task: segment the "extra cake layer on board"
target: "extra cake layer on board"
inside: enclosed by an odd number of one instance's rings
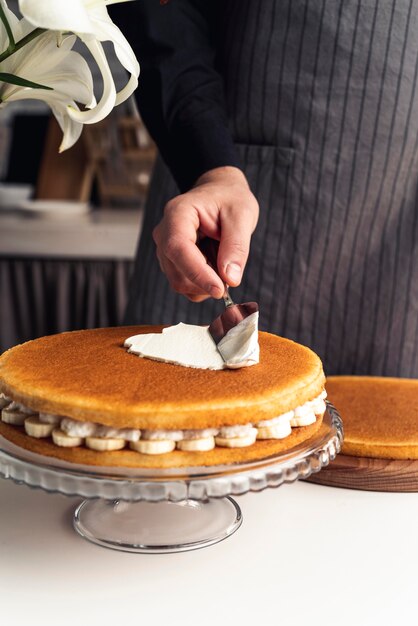
[[[123,345],[126,338],[135,334],[161,331],[162,327],[148,326],[138,327],[134,326],[71,332],[41,338],[12,348],[0,357],[0,390],[14,400],[40,412],[67,416],[77,420],[99,422],[108,426],[153,429],[204,428],[257,422],[275,417],[311,400],[321,393],[325,380],[320,359],[311,350],[292,341],[263,332],[259,333],[261,359],[259,364],[249,368],[215,371],[194,369],[143,359],[127,352]]]
[[[323,419],[319,416],[316,422],[311,425],[292,429],[292,433],[286,439],[259,441],[246,448],[217,448],[204,452],[188,452],[175,450],[167,454],[155,456],[143,454],[127,449],[109,452],[97,452],[84,447],[72,448],[64,448],[57,446],[49,439],[35,439],[27,435],[23,427],[13,426],[0,421],[0,435],[20,447],[39,454],[78,464],[109,467],[149,468],[153,469],[224,465],[247,462],[264,459],[290,450],[306,440],[312,437],[321,430]]]
[[[342,453],[350,456],[395,459],[418,459],[418,380],[378,377],[344,376],[332,376],[327,379],[327,390],[329,399],[338,409],[344,419],[344,440]]]

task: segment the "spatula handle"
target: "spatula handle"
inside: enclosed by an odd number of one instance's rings
[[[227,284],[225,284],[225,291],[223,295],[223,298],[226,309],[227,308],[233,305],[234,305],[234,303],[229,293],[229,288]]]
[[[205,257],[209,266],[210,265],[218,274],[217,260],[219,248],[219,242],[215,240],[208,237],[206,237],[199,241],[198,246]],[[223,296],[224,303],[226,308],[235,305],[229,293],[228,285],[224,283],[225,290]]]
[[[218,273],[217,263],[217,259],[219,248],[219,241],[215,240],[208,237],[205,237],[198,242],[198,246],[202,253],[205,257],[208,264]]]

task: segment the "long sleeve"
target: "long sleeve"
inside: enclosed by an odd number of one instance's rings
[[[111,16],[122,30],[134,49],[141,66],[140,82],[136,94],[140,113],[163,158],[169,167],[182,191],[189,189],[201,174],[213,168],[226,165],[240,166],[239,158],[229,129],[224,99],[222,78],[215,67],[216,45],[216,19],[218,2],[214,0],[173,0],[162,6],[158,0],[139,0],[112,7]]]

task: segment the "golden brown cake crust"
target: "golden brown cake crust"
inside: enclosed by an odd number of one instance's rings
[[[135,326],[71,332],[41,338],[12,348],[0,357],[0,390],[13,399],[37,411],[71,417],[83,421],[90,420],[110,426],[158,429],[201,428],[248,423],[272,418],[312,399],[321,393],[325,380],[320,359],[309,349],[291,341],[260,331],[261,360],[258,365],[238,370],[213,371],[189,368],[143,359],[127,352],[123,345],[125,339],[135,334],[161,331],[162,327],[148,326]]]
[[[344,427],[344,440],[342,453],[351,456],[396,459],[418,459],[418,380],[376,377],[344,376],[327,377],[327,390],[329,399],[336,407],[342,416]]]
[[[27,435],[23,427],[13,426],[0,421],[0,434],[12,443],[32,452],[70,462],[85,465],[109,467],[125,467],[151,469],[209,466],[248,462],[262,459],[288,451],[314,435],[321,429],[323,418],[318,417],[316,422],[309,426],[292,429],[292,434],[284,439],[278,440],[258,441],[254,444],[245,448],[223,448],[217,447],[211,451],[201,452],[190,452],[175,450],[169,453],[155,456],[143,454],[127,449],[109,452],[98,452],[85,447],[71,448],[65,448],[57,446],[49,439],[36,439]]]

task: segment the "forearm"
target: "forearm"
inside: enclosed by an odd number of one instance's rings
[[[214,66],[215,49],[213,33],[218,2],[205,0],[176,0],[162,7],[157,0],[141,0],[137,2],[120,5],[118,14],[115,16],[134,49],[141,64],[141,74],[137,97],[140,112],[163,157],[173,173],[182,191],[189,189],[204,172],[223,166],[241,167],[240,160],[229,130],[224,100],[222,79]]]

